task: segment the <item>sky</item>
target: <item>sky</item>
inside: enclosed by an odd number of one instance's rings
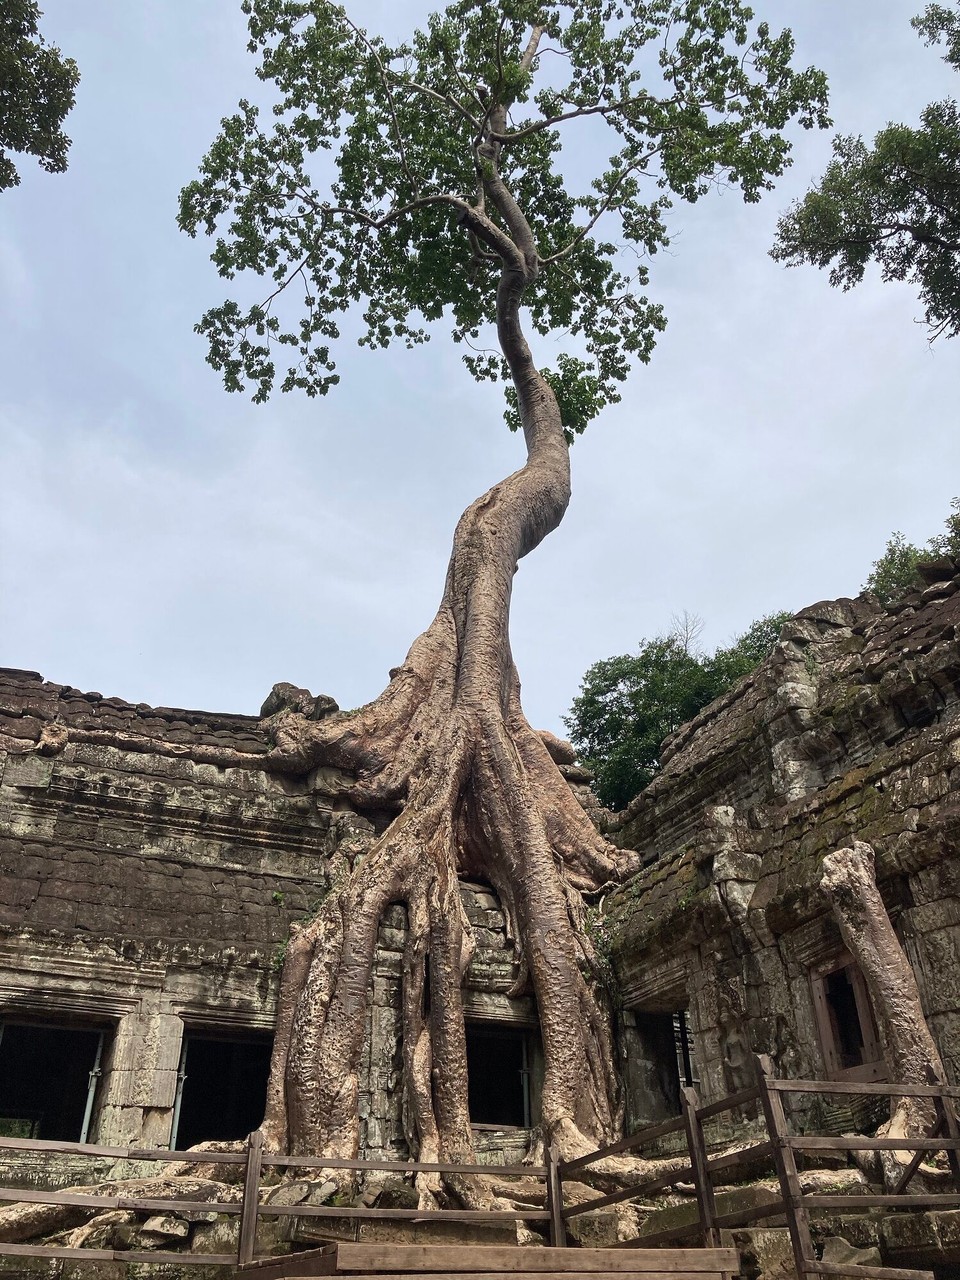
[[[373,698],[437,608],[453,529],[465,505],[522,462],[522,441],[504,428],[498,391],[474,385],[444,333],[416,352],[340,349],[341,384],[319,402],[277,395],[264,407],[223,391],[192,325],[228,292],[208,258],[210,245],[177,231],[176,200],[215,135],[219,121],[255,84],[238,0],[43,0],[42,31],[81,67],[68,173],[49,176],[24,159],[21,187],[0,194],[0,664],[38,670],[49,680],[138,702],[255,714],[275,681],[290,680],[353,707]],[[685,611],[703,617],[706,648],[727,643],[759,616],[857,592],[893,529],[920,543],[939,530],[960,487],[959,342],[929,345],[914,291],[872,278],[845,294],[812,267],[787,270],[768,257],[778,216],[824,169],[832,135],[795,132],[794,166],[759,205],[745,206],[733,190],[673,210],[671,251],[652,261],[649,295],[664,304],[670,322],[650,365],[633,371],[620,404],[605,411],[573,448],[573,500],[561,528],[519,566],[510,629],[529,720],[556,732],[589,664],[634,649]],[[756,9],[796,32],[798,63],[827,70],[836,131],[870,137],[890,119],[913,124],[926,101],[956,94],[956,77],[908,26],[920,0],[757,0]],[[419,0],[349,0],[356,21],[395,36],[426,10]],[[534,352],[550,363],[559,348],[541,340]]]

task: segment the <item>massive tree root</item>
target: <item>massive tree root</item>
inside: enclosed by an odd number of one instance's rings
[[[422,1159],[471,1159],[461,985],[475,945],[458,892],[458,876],[488,880],[500,898],[519,963],[514,995],[532,988],[537,1000],[545,1060],[542,1121],[543,1135],[570,1158],[614,1137],[623,1121],[609,1021],[593,980],[595,958],[585,932],[582,891],[594,891],[633,864],[603,841],[571,793],[543,741],[524,719],[507,639],[507,610],[517,552],[527,551],[559,517],[566,502],[566,448],[549,458],[559,497],[530,464],[475,502],[459,523],[441,609],[379,700],[355,713],[312,722],[295,713],[281,713],[274,728],[278,750],[303,765],[336,764],[356,778],[347,791],[352,804],[377,810],[396,809],[396,818],[310,923],[290,938],[284,968],[265,1131],[269,1146],[350,1157],[358,1151],[358,1074],[379,921],[390,904],[404,904],[409,928],[403,967],[403,1050],[410,1136]]]

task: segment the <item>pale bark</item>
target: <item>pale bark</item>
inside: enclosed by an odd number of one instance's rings
[[[914,973],[892,925],[876,882],[874,851],[869,844],[858,841],[852,847],[838,850],[825,857],[821,885],[831,904],[844,941],[864,977],[878,1029],[889,1081],[927,1085],[931,1068],[937,1080],[945,1081],[944,1067],[926,1021]],[[922,1137],[934,1119],[933,1106],[924,1100],[899,1098],[891,1101],[891,1118],[883,1131],[890,1136]],[[895,1152],[893,1160],[880,1163],[898,1165],[909,1161],[911,1152]],[[895,1181],[896,1168],[885,1169],[886,1179]]]

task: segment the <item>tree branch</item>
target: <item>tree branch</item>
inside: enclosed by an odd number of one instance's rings
[[[910,223],[890,222],[885,222],[878,224],[882,229],[909,234],[918,243],[943,249],[949,252],[960,252],[960,241],[952,241],[932,233],[922,231]]]
[[[355,208],[320,204],[306,193],[301,193],[301,197],[309,203],[315,212],[325,218],[336,215],[354,219],[370,229],[379,230],[395,222],[404,215],[426,207],[443,204],[457,210],[460,216],[459,221],[464,225],[501,258],[518,262],[520,255],[515,243],[482,212],[462,197],[449,193],[424,196],[395,208],[378,218]]]
[[[455,98],[448,94],[444,95],[416,81],[407,79],[398,73],[386,68],[387,74],[393,76],[398,85],[411,89],[445,105],[460,113],[473,127],[476,131],[480,131],[482,127],[480,122]]]
[[[606,198],[590,221],[585,225],[563,249],[558,251],[542,261],[541,265],[548,265],[561,260],[568,256],[578,244],[588,236],[604,214],[609,210],[620,186],[631,173],[638,171],[641,167],[639,162],[622,170],[615,180]],[[659,153],[660,147],[656,151],[645,153],[642,159],[646,162],[651,156]]]
[[[520,67],[522,71],[527,72],[531,69],[532,64],[537,52],[540,40],[545,32],[546,28],[542,25],[535,25],[532,29],[531,34],[526,48],[520,60]]]
[[[503,145],[517,142],[568,120],[599,114],[604,115],[627,108],[633,100],[624,100],[616,103],[600,104],[590,107],[578,108],[507,133],[491,133],[491,139]]]
[[[419,184],[414,178],[408,164],[403,138],[396,112],[395,104],[388,80],[385,67],[376,50],[363,30],[355,25],[349,18],[345,11],[341,9],[341,16],[360,41],[364,44],[375,61],[379,70],[387,96],[389,110],[397,140],[398,149],[402,168],[413,190],[419,190]]]

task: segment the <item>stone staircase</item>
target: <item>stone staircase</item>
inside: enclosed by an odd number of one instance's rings
[[[425,1245],[340,1243],[282,1258],[269,1259],[240,1266],[235,1275],[243,1280],[306,1280],[321,1276],[340,1276],[355,1280],[463,1280],[504,1280],[510,1276],[531,1280],[624,1280],[726,1280],[740,1269],[735,1248],[618,1248],[606,1249],[472,1245]]]

